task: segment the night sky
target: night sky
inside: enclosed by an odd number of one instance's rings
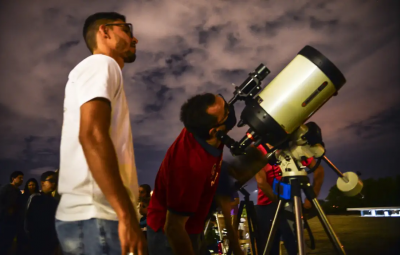
[[[140,184],[148,183],[153,187],[156,174],[165,153],[183,127],[179,119],[180,106],[192,95],[203,92],[220,93],[230,100],[233,90],[232,83],[239,84],[262,62],[272,71],[262,85],[268,84],[296,55],[306,45],[313,46],[331,60],[345,75],[347,82],[339,92],[311,118],[321,127],[329,158],[343,171],[360,171],[363,179],[399,175],[400,109],[400,48],[399,1],[348,0],[258,1],[102,1],[37,1],[2,1],[0,8],[1,33],[0,104],[0,184],[6,183],[11,172],[17,170],[25,171],[25,180],[31,177],[39,178],[42,172],[58,168],[64,92],[69,72],[89,54],[82,37],[82,29],[85,18],[98,11],[116,11],[125,15],[134,26],[134,33],[138,40],[136,62],[123,68],[125,89],[130,109],[136,159]],[[325,181],[320,198],[325,198],[337,178],[331,170],[326,167]],[[243,136],[247,128],[237,128],[230,133],[237,139]],[[254,200],[255,181],[247,183]],[[238,116],[243,108],[243,103],[236,103],[236,112]]]

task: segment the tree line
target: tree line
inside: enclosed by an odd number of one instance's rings
[[[350,197],[345,196],[335,185],[331,187],[328,195],[324,201],[320,201],[325,213],[330,214],[338,214],[351,213],[353,212],[347,212],[347,208],[372,207],[386,207],[395,206],[400,207],[400,175],[376,179],[370,178],[362,181],[364,185],[361,193],[364,195],[364,199],[358,196]],[[354,212],[354,213],[359,214],[359,212]]]

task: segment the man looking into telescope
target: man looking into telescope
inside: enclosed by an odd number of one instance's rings
[[[185,126],[177,138],[168,150],[157,174],[153,194],[148,208],[147,223],[148,227],[147,231],[149,251],[149,255],[200,255],[202,234],[207,216],[219,182],[222,160],[222,151],[223,145],[216,135],[219,130],[227,132],[235,126],[236,119],[233,107],[228,105],[222,96],[208,93],[192,97],[181,106],[180,118]],[[220,206],[227,216],[230,216],[230,197],[218,199]],[[234,231],[231,229],[229,238],[236,248],[235,254],[242,254]]]
[[[256,210],[257,218],[260,232],[258,244],[260,244],[259,251],[263,251],[266,244],[272,221],[274,217],[277,207],[277,203],[278,197],[273,192],[272,186],[274,179],[280,180],[281,170],[279,165],[274,165],[268,164],[255,175],[258,187],[258,194]],[[274,241],[271,253],[272,255],[279,254],[279,249],[280,237],[281,235],[286,249],[289,255],[297,254],[296,239],[290,226],[286,219],[281,219]],[[323,183],[324,171],[322,165],[319,165],[313,174],[313,189],[317,198]],[[316,164],[315,158],[309,158],[309,159],[302,161],[302,165],[312,169]],[[312,207],[311,202],[306,198],[303,207],[308,210]],[[258,148],[265,154],[267,153],[263,147],[259,146]]]

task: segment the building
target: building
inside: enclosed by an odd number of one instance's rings
[[[374,207],[354,208],[347,208],[347,211],[360,211],[362,217],[400,217],[400,206],[396,206],[394,207]]]

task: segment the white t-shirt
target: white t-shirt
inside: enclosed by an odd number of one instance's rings
[[[138,184],[128,106],[123,85],[123,79],[120,67],[113,58],[98,54],[90,56],[82,61],[70,72],[65,90],[63,123],[61,139],[59,181],[58,188],[61,198],[56,214],[56,219],[64,221],[75,221],[96,218],[111,220],[118,220],[117,215],[94,180],[90,171],[79,140],[80,116],[80,107],[85,103],[95,98],[105,98],[109,100],[112,108],[111,117],[110,136],[114,146],[118,160],[119,170],[117,168],[114,174],[120,174],[135,208],[138,200]]]

